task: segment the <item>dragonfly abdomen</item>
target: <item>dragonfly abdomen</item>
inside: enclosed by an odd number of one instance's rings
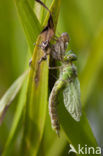
[[[52,128],[55,129],[57,134],[59,135],[60,127],[57,113],[56,104],[56,94],[57,96],[56,91],[54,86],[51,94],[50,93],[49,102],[49,113],[51,120]]]
[[[58,135],[59,136],[60,127],[59,122],[57,111],[57,102],[58,100],[57,99],[59,92],[62,88],[64,84],[64,80],[63,82],[60,78],[58,81],[57,80],[53,88],[49,98],[49,114],[51,119],[52,127],[56,132]]]

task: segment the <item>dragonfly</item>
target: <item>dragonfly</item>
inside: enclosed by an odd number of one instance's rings
[[[57,111],[58,96],[61,91],[63,92],[63,98],[65,107],[75,121],[80,121],[81,114],[81,109],[80,90],[80,84],[78,78],[77,70],[76,67],[73,62],[77,60],[77,57],[72,51],[66,52],[70,39],[70,38],[67,32],[62,33],[60,36],[61,37],[56,37],[54,34],[54,26],[52,16],[49,10],[45,5],[44,3],[39,0],[35,0],[38,2],[49,11],[50,15],[47,26],[45,27],[41,33],[44,39],[40,46],[41,48],[44,52],[44,56],[40,59],[39,64],[44,60],[48,59],[47,58],[47,55],[49,55],[54,59],[60,61],[62,64],[62,66],[56,67],[50,67],[50,69],[60,69],[59,77],[57,81],[55,83],[50,94],[49,101],[49,114],[51,119],[51,123],[53,128],[59,136],[60,132],[60,126]],[[50,43],[54,36],[55,36],[54,43]]]
[[[78,122],[80,119],[82,113],[81,112],[81,108],[80,91],[80,84],[78,79],[76,66],[75,66],[73,62],[77,60],[77,56],[71,51],[67,51],[69,52],[64,53],[64,55],[61,60],[62,65],[60,69],[59,77],[57,81],[55,83],[50,94],[49,101],[49,113],[51,120],[52,127],[56,132],[58,135],[59,137],[60,133],[60,126],[57,111],[58,96],[61,91],[62,91],[63,95],[63,101],[66,109],[70,114],[73,119]]]

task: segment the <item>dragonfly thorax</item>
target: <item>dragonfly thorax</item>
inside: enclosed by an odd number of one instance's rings
[[[70,39],[68,34],[65,32],[66,33],[62,33],[60,37],[57,39],[56,43],[52,45],[51,50],[51,54],[50,52],[51,55],[54,59],[62,61],[65,54],[65,52],[66,50]]]

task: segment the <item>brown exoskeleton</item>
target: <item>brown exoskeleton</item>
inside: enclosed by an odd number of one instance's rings
[[[61,60],[63,56],[68,44],[70,39],[69,40],[69,35],[65,32],[66,33],[62,33],[60,37],[56,37],[54,34],[54,25],[52,16],[50,11],[41,0],[35,0],[39,3],[49,11],[50,15],[47,26],[43,29],[40,35],[42,36],[43,40],[40,46],[44,53],[44,54],[41,58],[38,63],[40,64],[42,61],[47,59],[47,55],[51,55],[53,58],[53,59],[57,60]],[[56,42],[53,44],[51,44],[50,41],[53,40]]]

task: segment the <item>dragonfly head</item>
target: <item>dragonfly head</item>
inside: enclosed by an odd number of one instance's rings
[[[76,61],[77,60],[77,56],[73,53],[71,52],[73,51],[70,51],[65,54],[63,62],[64,61],[65,62],[69,62]]]

